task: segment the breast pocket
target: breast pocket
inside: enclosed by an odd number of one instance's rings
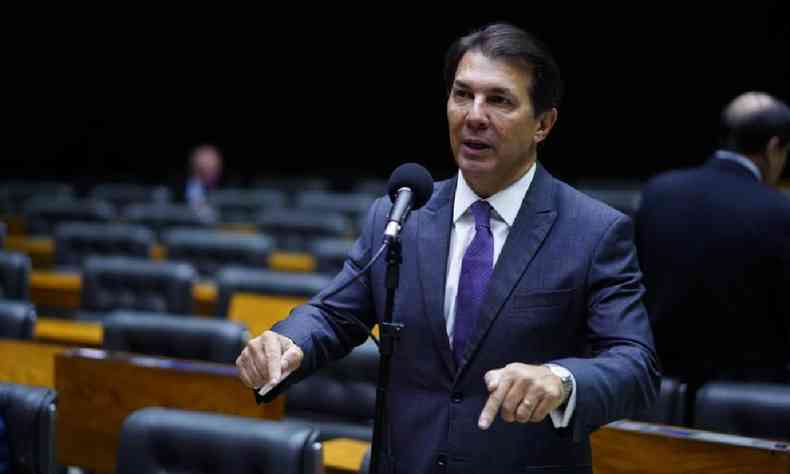
[[[540,290],[528,289],[515,291],[511,307],[514,312],[522,312],[544,308],[548,309],[551,308],[561,311],[569,306],[575,291],[574,287],[569,289],[547,290]]]

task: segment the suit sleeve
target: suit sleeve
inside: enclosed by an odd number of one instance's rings
[[[644,290],[633,240],[633,225],[628,217],[620,216],[605,231],[593,254],[587,275],[588,313],[586,336],[591,358],[565,358],[552,362],[567,368],[574,375],[578,390],[574,416],[570,426],[574,439],[581,439],[592,431],[610,422],[631,416],[650,407],[656,400],[660,383],[660,374],[647,312],[642,302]]]
[[[352,319],[360,320],[369,330],[377,323],[374,307],[369,274],[364,275],[339,293],[327,299],[325,297],[347,282],[366,265],[379,248],[373,248],[374,241],[379,242],[374,231],[376,216],[385,212],[383,200],[379,199],[371,206],[361,235],[352,248],[343,268],[334,279],[331,284],[308,302],[292,310],[288,317],[273,326],[271,330],[292,339],[304,352],[304,358],[300,367],[263,397],[255,393],[258,403],[271,401],[288,388],[330,362],[341,358],[346,355],[354,348],[367,340],[369,333]]]

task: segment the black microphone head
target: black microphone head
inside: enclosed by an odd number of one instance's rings
[[[420,165],[415,163],[405,163],[396,168],[390,177],[388,184],[388,191],[391,201],[395,202],[399,189],[406,187],[411,189],[413,193],[413,200],[412,209],[418,209],[428,202],[433,192],[433,179],[427,169]]]

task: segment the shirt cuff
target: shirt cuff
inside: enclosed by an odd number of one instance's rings
[[[565,405],[564,409],[560,408],[550,411],[550,417],[555,428],[564,428],[568,426],[575,409],[577,391],[576,380],[572,373],[564,367],[554,364],[546,364],[547,367],[556,375],[560,377],[570,376],[572,384],[572,389],[571,394]]]

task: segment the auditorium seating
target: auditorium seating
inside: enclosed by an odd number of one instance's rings
[[[226,223],[253,223],[257,215],[266,210],[284,208],[287,204],[287,198],[283,191],[271,189],[251,189],[232,188],[216,190],[209,195],[209,204],[218,211],[221,222]]]
[[[28,303],[20,302],[15,302],[4,300],[0,300],[0,338],[19,339],[31,339],[36,319],[36,312],[34,306]]]
[[[217,277],[218,294],[217,305],[217,317],[227,317],[232,296],[238,292],[251,293],[276,296],[292,296],[308,298],[314,296],[330,283],[331,277],[314,273],[298,273],[280,272],[268,270],[252,270],[234,267],[228,267],[220,271]]]
[[[637,416],[633,417],[634,420],[678,426],[684,426],[687,412],[686,405],[687,385],[674,378],[668,377],[662,377],[659,398],[653,407],[649,410]]]
[[[7,233],[7,227],[5,223],[4,222],[0,222],[0,250],[1,252],[5,245],[5,240]]]
[[[80,266],[85,259],[92,256],[100,256],[104,257],[119,256],[149,258],[155,241],[153,233],[147,228],[142,226],[119,224],[64,223],[55,228],[55,263],[59,266]]]
[[[348,438],[371,441],[376,397],[376,386],[379,360],[378,349],[371,339],[362,345],[357,347],[348,355],[289,388],[286,393],[286,420],[308,424],[319,429],[321,440],[336,438]]]
[[[273,249],[274,243],[272,239],[264,235],[252,235],[206,230],[178,229],[167,232],[162,239],[166,248],[168,260],[191,263],[201,275],[209,277],[214,276],[221,267],[231,265],[263,269],[267,264],[267,260]]]
[[[31,181],[6,181],[0,184],[0,214],[13,215],[21,215],[27,202],[33,197],[44,198],[51,201],[55,200],[73,198],[74,194],[73,188],[69,185],[63,183]]]
[[[313,239],[329,237],[341,238],[353,236],[354,230],[354,225],[350,219],[342,214],[315,210],[285,209],[265,211],[259,215],[256,221],[256,225],[261,232],[274,237],[277,249],[292,251],[304,251],[308,249],[309,244]]]
[[[109,202],[113,205],[120,211],[132,204],[157,203],[165,203],[170,202],[171,198],[170,190],[166,187],[162,186],[149,186],[127,183],[103,183],[94,187],[90,194],[90,198]]]
[[[94,257],[85,261],[82,276],[81,306],[80,317],[86,319],[99,318],[116,309],[140,310],[181,314],[191,314],[193,305],[192,288],[197,276],[193,267],[187,264],[166,262],[159,262],[121,257],[102,258]]]
[[[109,203],[101,201],[68,199],[54,200],[36,198],[27,204],[24,211],[26,234],[31,235],[51,235],[58,224],[66,222],[109,222],[116,217],[114,209]]]
[[[117,462],[117,474],[136,474],[170,472],[188,472],[192,474],[213,474],[221,472],[240,474],[264,473],[269,474],[319,474],[323,472],[321,447],[316,430],[287,423],[189,411],[157,408],[148,408],[132,413],[123,424]]]
[[[0,251],[0,299],[13,300],[27,300],[29,295],[29,283],[31,268],[31,263],[29,257],[21,253]]]
[[[640,183],[627,182],[586,181],[578,183],[577,189],[583,193],[595,199],[599,200],[620,211],[630,216],[634,216],[638,209],[641,201]]]
[[[353,188],[353,193],[366,194],[376,196],[382,196],[388,193],[388,181],[381,179],[364,179],[356,182]]]
[[[187,205],[169,204],[134,204],[127,207],[124,213],[124,217],[128,222],[150,227],[160,239],[165,231],[175,228],[202,228],[211,227],[216,224],[216,217],[212,210],[208,207],[198,210]]]
[[[228,364],[234,364],[248,338],[246,327],[230,321],[144,312],[122,311],[115,311],[103,321],[104,330],[103,339],[103,349],[167,357],[172,357]]]
[[[316,272],[334,275],[342,269],[345,261],[354,243],[352,239],[332,239],[327,238],[323,239],[316,239],[311,242],[308,247],[308,252],[316,259],[317,265]]]
[[[298,195],[296,207],[302,209],[312,211],[341,213],[356,221],[360,215],[365,215],[377,196],[371,194],[345,193],[322,191],[306,191]]]
[[[61,471],[56,468],[54,455],[56,398],[56,392],[51,389],[6,383],[0,383],[0,416],[5,422],[11,457],[10,461],[11,472],[18,474],[53,474]]]
[[[705,384],[697,392],[694,413],[694,427],[699,429],[756,437],[790,441],[790,385],[780,384],[718,381]]]
[[[274,189],[282,191],[289,195],[293,195],[296,191],[325,191],[331,188],[331,184],[327,179],[319,177],[272,176],[256,178],[252,183],[254,188]]]

